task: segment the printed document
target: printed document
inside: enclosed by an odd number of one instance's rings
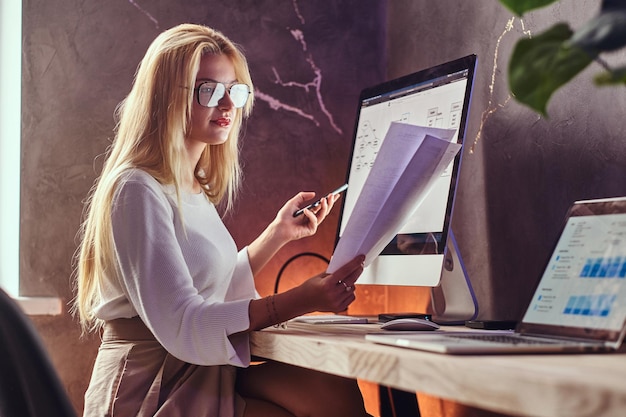
[[[435,182],[452,162],[462,146],[451,141],[457,130],[425,127],[393,122],[388,131],[343,232],[338,242],[326,272],[332,273],[359,254],[366,254],[365,266],[368,266],[401,229],[425,198]]]

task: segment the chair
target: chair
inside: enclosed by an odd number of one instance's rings
[[[76,417],[75,411],[59,378],[54,369],[38,334],[31,320],[25,315],[16,302],[0,288],[0,417]]]

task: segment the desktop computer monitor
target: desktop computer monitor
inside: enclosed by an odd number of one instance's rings
[[[342,201],[337,241],[341,236],[389,126],[393,121],[423,126],[453,129],[457,130],[452,140],[463,145],[477,56],[470,55],[459,59],[416,72],[363,90],[360,95],[353,138],[352,148],[346,182],[350,185]],[[455,159],[436,182],[430,192],[401,230],[367,268],[359,279],[359,284],[373,284],[423,286],[435,287],[439,284],[443,265],[461,159],[462,149]]]

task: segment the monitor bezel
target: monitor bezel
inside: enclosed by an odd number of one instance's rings
[[[389,94],[453,74],[463,71],[467,71],[467,83],[456,141],[463,146],[467,127],[467,123],[477,61],[477,56],[473,54],[428,68],[372,86],[364,88],[360,93],[357,105],[350,152],[350,158],[347,168],[345,178],[348,183],[353,161],[352,156],[355,151],[357,130],[359,125],[361,110],[365,101],[372,100],[377,97]],[[438,245],[439,251],[436,255],[441,255],[442,262],[452,217],[455,196],[460,172],[463,148],[454,159],[454,160],[442,233],[441,240]],[[344,208],[346,199],[342,199],[335,242],[335,248],[340,238],[344,213]],[[421,256],[419,255],[392,255],[383,254],[379,256]]]

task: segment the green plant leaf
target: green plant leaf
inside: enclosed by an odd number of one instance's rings
[[[622,84],[626,85],[626,67],[620,67],[609,72],[609,71],[598,74],[594,79],[596,85],[603,86]]]
[[[616,50],[626,45],[626,1],[621,10],[615,7],[607,11],[603,11],[597,16],[589,21],[572,36],[570,44],[586,51],[592,55],[596,55],[602,52]]]
[[[566,44],[573,32],[566,23],[559,23],[546,31],[530,39],[519,40],[515,46],[509,64],[509,87],[517,100],[545,116],[548,101],[554,92],[569,81],[591,63],[593,58],[579,48],[568,46]]]
[[[521,17],[525,13],[531,10],[547,6],[548,5],[554,3],[559,0],[500,0],[501,4],[517,15]]]

